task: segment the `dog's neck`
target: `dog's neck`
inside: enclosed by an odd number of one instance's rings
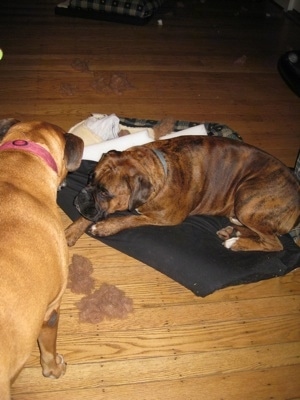
[[[152,150],[158,158],[160,161],[162,165],[164,170],[164,174],[167,175],[167,163],[163,154],[160,150],[156,149],[152,149]]]
[[[38,156],[46,162],[48,166],[50,166],[56,173],[58,172],[57,165],[54,159],[50,153],[43,147],[37,143],[21,139],[18,140],[10,141],[0,145],[0,151],[13,150],[29,152],[33,154]]]

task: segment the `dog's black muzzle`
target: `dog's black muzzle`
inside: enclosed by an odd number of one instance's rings
[[[101,210],[95,201],[94,195],[95,191],[95,187],[89,187],[83,188],[75,198],[74,200],[74,204],[81,215],[85,218],[91,221],[95,222],[100,220],[106,217],[106,212],[103,210]]]

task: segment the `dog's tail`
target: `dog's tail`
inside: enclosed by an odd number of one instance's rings
[[[175,119],[171,117],[166,117],[160,121],[155,125],[154,125],[152,130],[148,129],[149,133],[149,137],[150,135],[153,140],[159,140],[160,138],[161,137],[171,133],[174,131],[175,123]]]

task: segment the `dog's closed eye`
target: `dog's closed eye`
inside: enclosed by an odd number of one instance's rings
[[[110,194],[108,190],[103,186],[101,185],[97,185],[96,195],[97,199],[101,201],[106,200],[106,201],[112,199],[114,196]]]

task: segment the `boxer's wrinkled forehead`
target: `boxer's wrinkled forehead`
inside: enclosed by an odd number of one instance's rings
[[[99,173],[98,171],[98,175],[96,170],[93,170],[89,172],[87,182],[87,186],[98,186],[100,183],[99,177]]]

